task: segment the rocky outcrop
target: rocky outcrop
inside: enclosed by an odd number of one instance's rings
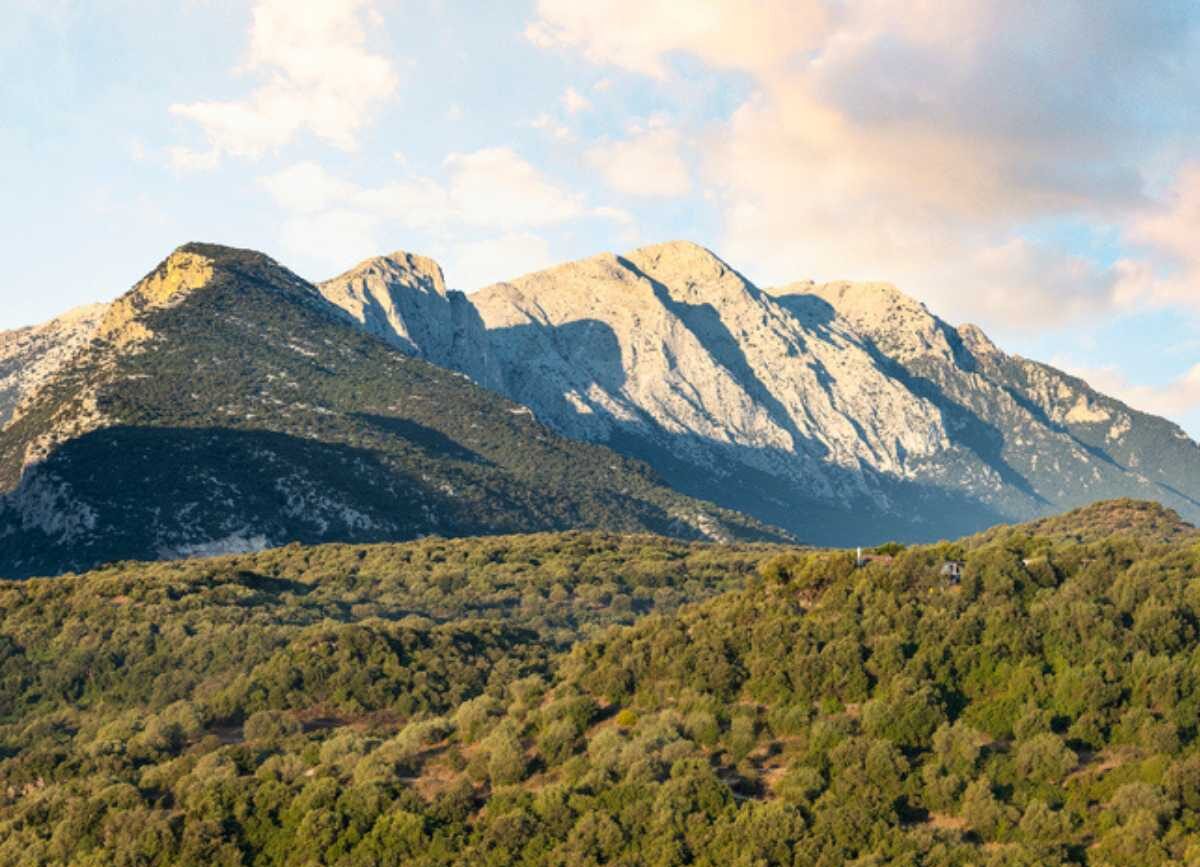
[[[70,361],[72,357],[94,338],[107,309],[106,304],[96,304],[75,309],[49,322],[38,326],[0,333],[0,430],[7,425],[21,402]]]
[[[945,432],[937,409],[885,375],[850,331],[804,322],[702,247],[678,242],[635,251],[626,257],[599,256],[482,290],[471,297],[488,329],[492,352],[503,367],[506,392],[559,430],[573,437],[608,440],[631,436],[663,448],[717,476],[735,475],[739,464],[787,480],[810,495],[837,500],[872,492],[861,471],[866,468],[901,473],[909,456],[929,456],[945,446]]]
[[[343,310],[367,331],[409,354],[466,373],[479,384],[499,391],[500,385],[499,371],[489,354],[483,326],[475,309],[461,292],[447,292],[441,268],[431,259],[399,251],[389,255],[367,259],[345,273],[317,285],[323,296]]]
[[[98,329],[97,336],[121,348],[139,344],[151,338],[152,334],[143,321],[145,312],[167,308],[181,302],[193,291],[205,287],[213,277],[213,261],[208,257],[181,247],[172,253],[161,265],[108,307]]]

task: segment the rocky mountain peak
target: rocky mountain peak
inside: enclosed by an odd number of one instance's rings
[[[705,247],[690,241],[676,240],[638,248],[622,257],[654,277],[687,278],[717,278],[731,270],[727,264]]]
[[[812,291],[832,305],[843,317],[868,326],[907,320],[911,321],[933,318],[924,304],[907,295],[891,284],[883,282],[860,282],[837,281],[823,284],[814,284]]]
[[[479,316],[461,292],[447,290],[441,267],[433,259],[403,251],[366,259],[348,271],[316,286],[321,295],[372,334],[406,353],[463,371],[485,387],[496,388],[498,375],[488,357]]]
[[[927,309],[924,304],[902,292],[892,284],[881,282],[838,282],[814,284],[811,290],[812,294],[828,303],[837,316],[849,324],[856,332],[869,338],[877,347],[896,360],[903,362],[922,356],[933,355],[948,359],[954,355],[946,336],[947,326]]]
[[[149,338],[152,334],[145,325],[137,321],[140,314],[146,311],[171,306],[209,283],[213,275],[213,259],[182,246],[169,255],[158,267],[139,282],[127,293],[109,306],[97,330],[97,336],[121,347],[136,344]]]
[[[623,264],[633,267],[641,275],[665,287],[675,300],[693,304],[711,302],[728,303],[736,299],[747,300],[749,294],[756,294],[754,287],[725,262],[708,249],[689,241],[678,240],[640,248],[629,253],[619,259]]]
[[[177,307],[199,291],[219,286],[245,287],[257,286],[280,296],[310,304],[321,300],[311,285],[263,253],[208,243],[192,242],[178,247],[128,292],[109,306],[97,331],[97,336],[120,348],[140,345],[152,336],[152,332],[144,320],[147,313]]]
[[[964,344],[971,353],[978,358],[990,358],[1003,356],[1003,353],[978,325],[968,323],[958,327],[957,331]]]
[[[445,297],[447,292],[443,271],[437,262],[430,258],[405,251],[396,251],[389,254],[368,258],[343,274],[320,285],[325,286],[345,285],[356,279],[362,285],[370,281],[380,281],[390,286],[399,286]]]

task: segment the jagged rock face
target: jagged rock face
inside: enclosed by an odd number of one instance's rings
[[[505,393],[569,436],[606,442],[651,461],[675,487],[742,509],[821,542],[842,541],[874,532],[914,534],[902,487],[953,447],[940,407],[888,373],[852,323],[831,314],[830,306],[816,296],[774,296],[757,288],[710,252],[693,244],[677,242],[641,249],[623,257],[599,256],[482,290],[471,297],[488,329],[491,351],[503,369]],[[961,506],[955,490],[923,492],[919,517]],[[876,526],[855,530],[855,513]]]
[[[1090,388],[1085,382],[1041,363],[1004,353],[974,324],[955,329],[890,287],[836,283],[812,288],[812,294],[828,302],[836,316],[858,331],[891,371],[914,391],[937,403],[947,421],[955,444],[995,472],[1002,484],[967,485],[970,495],[999,505],[1005,518],[1025,518],[1101,500],[1129,496],[1163,502],[1195,522],[1200,516],[1200,449],[1176,424],[1135,410]]]
[[[440,365],[464,372],[481,385],[495,389],[500,387],[499,370],[491,360],[482,322],[474,308],[462,293],[447,291],[441,269],[432,259],[403,252],[397,252],[390,255],[368,259],[341,275],[317,285],[325,298],[343,310],[366,330],[403,351]]]
[[[730,475],[737,464],[787,479],[813,495],[840,499],[865,490],[859,469],[870,465],[901,473],[906,456],[928,456],[943,447],[945,434],[937,410],[888,379],[848,331],[814,328],[763,293],[706,250],[678,242],[636,251],[627,257],[599,256],[483,290],[471,297],[488,328],[493,352],[504,370],[507,393],[569,436],[608,440],[627,434],[662,446],[717,475]],[[822,473],[822,466],[836,467],[840,472]]]
[[[107,308],[105,304],[95,304],[75,309],[47,323],[38,326],[0,333],[0,430],[7,425],[22,400],[38,388],[93,339]]]
[[[99,316],[90,342],[28,393],[17,416],[0,433],[0,577],[52,574],[121,559],[149,559],[255,549],[291,542],[404,540],[430,534],[465,535],[588,527],[713,539],[784,538],[777,530],[670,490],[648,467],[608,449],[560,437],[535,420],[529,410],[364,332],[315,288],[259,252],[192,244],[181,248]],[[449,334],[413,328],[415,334]]]
[[[676,242],[637,250],[625,256],[600,255],[483,289],[469,297],[487,331],[476,351],[442,345],[429,327],[414,352],[461,370],[530,408],[552,428],[573,438],[601,442],[650,461],[676,488],[783,526],[810,541],[851,543],[894,536],[918,539],[952,536],[1114,496],[1159,499],[1193,519],[1200,517],[1200,451],[1174,424],[1135,412],[1045,365],[1006,355],[975,325],[955,329],[894,287],[884,283],[799,283],[763,292],[711,253],[695,244]],[[499,369],[483,377],[459,358],[488,357]],[[402,292],[412,279],[392,279]]]

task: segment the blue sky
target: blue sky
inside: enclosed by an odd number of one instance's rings
[[[751,5],[722,0],[534,0],[493,4],[424,0],[182,0],[178,3],[0,0],[0,164],[9,205],[0,216],[0,241],[8,268],[0,290],[0,329],[39,322],[77,304],[115,297],[184,240],[209,240],[262,249],[312,280],[328,277],[373,254],[404,248],[438,258],[451,285],[466,290],[563,260],[684,236],[707,245],[761,285],[811,278],[888,279],[952,322],[977,321],[1005,348],[1070,369],[1141,408],[1167,415],[1200,435],[1200,67],[1200,13],[1193,2],[978,0],[767,0]]]

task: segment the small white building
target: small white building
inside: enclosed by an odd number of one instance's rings
[[[963,569],[965,564],[961,561],[946,561],[943,565],[940,571],[941,576],[947,579],[951,584],[957,584],[961,580]]]

